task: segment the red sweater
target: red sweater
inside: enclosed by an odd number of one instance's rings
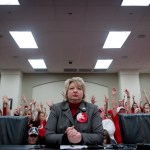
[[[73,117],[77,112],[78,108],[81,103],[70,103],[69,101],[69,106]]]

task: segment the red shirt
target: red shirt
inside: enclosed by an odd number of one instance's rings
[[[115,115],[117,116],[113,116],[112,114],[112,119],[114,123],[116,129],[114,135],[115,138],[118,144],[122,143],[122,139],[120,129],[119,121],[118,114]]]
[[[78,108],[81,103],[70,103],[69,101],[69,106],[73,117],[77,112]]]
[[[44,137],[45,133],[46,120],[42,121],[41,121],[38,126],[39,135],[40,137]]]
[[[8,115],[6,113],[6,107],[3,107],[3,116],[4,116]]]

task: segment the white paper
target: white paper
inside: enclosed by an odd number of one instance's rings
[[[60,149],[77,149],[88,148],[88,146],[86,145],[60,145]]]

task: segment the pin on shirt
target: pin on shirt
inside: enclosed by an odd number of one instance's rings
[[[80,113],[78,113],[77,116],[77,121],[81,123],[83,123],[87,122],[88,118],[87,114],[82,112]]]
[[[84,108],[83,106],[82,111],[84,111],[85,113],[86,109],[85,106]]]

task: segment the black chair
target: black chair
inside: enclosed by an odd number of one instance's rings
[[[150,143],[150,114],[119,114],[119,121],[121,133],[122,139],[122,143],[125,144],[131,144],[146,143]]]
[[[0,116],[0,143],[1,145],[5,144],[10,145],[19,145],[24,144],[26,143],[27,135],[27,127],[28,119],[27,117],[19,116]]]

